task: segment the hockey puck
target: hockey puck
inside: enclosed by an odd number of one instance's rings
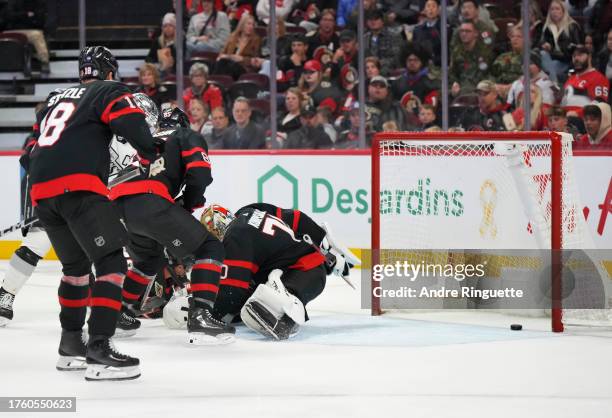
[[[511,324],[510,329],[515,331],[522,330],[522,325],[520,324]]]

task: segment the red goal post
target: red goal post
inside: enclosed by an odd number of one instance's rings
[[[548,173],[543,174],[549,183],[546,193],[550,192],[550,201],[545,206],[549,212],[543,216],[548,224],[549,232],[540,247],[551,251],[552,270],[551,268],[552,329],[555,333],[563,331],[561,296],[561,271],[560,251],[564,243],[563,233],[564,199],[569,194],[564,192],[564,180],[569,187],[568,180],[572,174],[567,163],[571,156],[571,140],[559,134],[552,132],[387,132],[376,134],[372,146],[372,218],[371,229],[372,266],[380,263],[381,249],[390,248],[384,240],[385,232],[381,233],[381,186],[389,182],[389,177],[406,175],[414,161],[440,161],[441,165],[433,170],[446,170],[444,162],[459,158],[477,157],[478,161],[495,161],[501,171],[506,166],[504,155],[513,152],[519,156],[523,165],[530,165],[530,158],[541,159],[540,166],[544,165]],[[375,283],[372,278],[371,295],[371,310],[373,315],[379,315],[383,312],[380,297],[376,297],[373,291]],[[398,221],[398,226],[404,227],[404,223],[418,218],[414,217]],[[391,230],[386,235],[393,234],[394,225],[384,227]],[[394,184],[401,184],[401,179],[394,179]],[[470,164],[469,160],[462,163],[466,166]],[[447,176],[454,176],[453,172],[449,171]],[[545,190],[540,190],[538,194],[543,195]],[[515,178],[524,183],[517,174]],[[530,218],[530,227],[535,220]],[[387,168],[391,164],[396,168]],[[538,187],[535,183],[530,187]]]

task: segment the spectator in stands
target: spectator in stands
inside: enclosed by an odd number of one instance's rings
[[[212,131],[204,135],[209,149],[224,149],[224,144],[229,143],[229,139],[228,137],[230,133],[229,126],[229,120],[224,107],[216,107],[211,112]]]
[[[607,34],[606,42],[602,48],[597,55],[596,63],[596,67],[598,71],[605,75],[608,80],[612,80],[612,28],[610,28]]]
[[[430,104],[423,104],[419,110],[418,118],[420,125],[420,130],[426,131],[432,128],[438,128],[436,121],[437,117],[436,114],[436,110],[434,106]]]
[[[583,110],[583,117],[585,128],[587,133],[577,140],[574,146],[580,148],[601,148],[612,149],[612,137],[611,112],[609,103],[598,103],[585,106]]]
[[[357,31],[358,21],[358,9],[356,6],[351,12],[347,26],[347,28]],[[366,17],[371,12],[378,9],[377,0],[363,0],[364,8],[364,13]]]
[[[304,34],[295,34],[291,43],[291,55],[280,57],[278,68],[282,73],[280,82],[290,87],[296,87],[302,74],[304,63],[308,60],[307,56],[308,50],[308,43]]]
[[[506,110],[508,106],[499,100],[495,83],[491,80],[484,80],[479,82],[476,88],[478,95],[479,111],[466,113],[461,122],[462,126],[467,130],[504,131],[516,130],[516,126],[510,114]]]
[[[252,15],[244,14],[237,26],[235,31],[231,34],[225,46],[219,55],[215,70],[215,74],[227,74],[231,76],[236,80],[243,74],[249,72],[257,72],[263,62],[261,58],[261,48],[262,42],[260,37],[255,31],[255,19]]]
[[[573,48],[572,57],[572,62],[574,71],[567,80],[564,86],[564,95],[561,104],[565,109],[568,115],[581,117],[582,108],[594,100],[608,101],[610,83],[605,76],[594,68],[593,69],[591,55],[588,50],[584,45],[578,45]]]
[[[541,49],[542,64],[543,68],[549,75],[552,81],[561,83],[565,81],[572,57],[571,48],[578,44],[583,44],[584,40],[584,35],[581,27],[574,19],[570,17],[564,4],[561,0],[552,0],[549,6],[548,12],[541,37],[537,44]]]
[[[316,50],[320,47],[324,47],[333,53],[340,45],[338,33],[336,33],[335,22],[336,15],[334,9],[324,9],[321,13],[318,30],[310,32],[307,35],[308,45],[309,43],[308,53],[310,58],[314,58]]]
[[[303,99],[302,92],[297,88],[293,87],[288,89],[285,95],[285,105],[286,113],[283,114],[278,118],[277,131],[280,132],[288,133],[300,128],[301,124],[300,118]]]
[[[368,84],[373,77],[381,75],[381,64],[379,58],[370,56],[365,59],[365,71]]]
[[[530,92],[530,102],[531,106],[530,119],[530,128],[526,129],[524,122],[524,108],[523,110],[525,94],[521,94],[517,108],[511,113],[517,130],[526,131],[526,130],[537,131],[544,130],[548,125],[547,116],[543,104],[541,90],[535,85],[531,83]]]
[[[209,120],[209,108],[207,104],[202,101],[199,97],[195,97],[190,100],[189,105],[190,124],[192,130],[203,135],[209,134],[212,130],[212,124]]]
[[[282,20],[286,20],[289,16],[298,2],[297,0],[275,0],[275,9],[277,18]],[[262,21],[267,25],[269,24],[270,16],[270,0],[258,0],[257,4],[256,9],[257,18]]]
[[[361,125],[359,115],[359,103],[355,102],[348,113],[349,126],[346,130],[341,131],[334,145],[335,148],[341,148],[350,149],[359,148],[360,143],[359,138],[359,129]],[[366,124],[366,146],[371,146],[372,132],[370,128],[370,124]]]
[[[376,76],[370,82],[368,89],[368,101],[366,104],[366,111],[370,118],[372,129],[376,132],[382,131],[382,124],[389,120],[394,120],[401,131],[410,130],[414,128],[408,124],[408,116],[405,110],[398,102],[393,99],[388,81],[383,76]]]
[[[480,18],[479,0],[462,0],[460,3],[460,17],[461,23],[471,22],[473,23],[484,46],[492,50],[494,46],[495,38],[495,34],[498,30],[494,23],[485,21],[486,20]],[[459,30],[455,30],[451,39],[451,49],[456,48],[461,41]]]
[[[412,42],[419,45],[431,51],[434,65],[439,67],[441,64],[441,22],[439,17],[440,13],[440,0],[426,0],[422,14],[424,15],[424,20],[414,28],[412,36]]]
[[[358,4],[358,0],[339,0],[337,7],[337,14],[336,23],[338,27],[343,28],[347,26],[352,12],[357,9]]]
[[[386,13],[386,18],[389,24],[406,25],[414,25],[418,23],[420,17],[423,0],[380,0],[382,8]]]
[[[542,34],[544,25],[544,19],[540,5],[539,0],[530,0],[529,5],[529,29],[531,45],[533,46],[537,46]],[[522,19],[515,25],[522,27]]]
[[[156,64],[159,70],[160,74],[164,75],[175,73],[176,53],[175,45],[176,33],[176,16],[172,13],[166,13],[162,20],[162,32],[157,38],[153,39],[152,43],[145,61],[148,63],[152,63]]]
[[[196,62],[191,67],[189,73],[191,84],[191,86],[185,89],[183,93],[184,108],[189,109],[189,103],[192,98],[197,97],[201,99],[211,109],[223,106],[223,99],[221,91],[219,88],[212,84],[208,83],[208,69],[205,64]]]
[[[366,24],[368,30],[364,37],[364,41],[366,56],[375,56],[379,58],[381,63],[381,71],[384,76],[389,75],[392,69],[398,67],[398,57],[402,43],[402,39],[397,35],[393,34],[385,25],[383,18],[383,13],[379,10],[374,10],[368,14]]]
[[[45,1],[37,0],[4,0],[2,14],[0,17],[0,31],[15,33],[20,33],[26,36],[28,41],[33,47],[36,53],[36,57],[41,65],[41,72],[47,74],[50,72],[49,61],[49,53],[43,30],[45,26],[46,6]]]
[[[187,55],[191,57],[194,53],[203,52],[219,52],[223,48],[227,41],[230,34],[230,24],[227,14],[214,8],[213,0],[202,0],[203,11],[193,16],[190,20],[186,36],[186,43]]]
[[[286,25],[285,21],[279,18],[276,25],[276,41],[277,59],[291,54],[291,45],[295,37],[294,34],[287,34]],[[262,41],[262,57],[268,58],[271,52],[270,47],[271,41],[269,36],[266,36]],[[301,32],[300,35],[305,36]]]
[[[523,38],[522,27],[515,25],[508,28],[507,35],[510,42],[511,51],[505,52],[499,55],[494,61],[491,68],[491,75],[498,85],[498,90],[500,88],[507,90],[512,82],[521,77],[523,73],[522,62]]]
[[[340,70],[343,66],[348,65],[358,69],[358,47],[357,36],[355,32],[348,29],[346,29],[341,32],[339,37],[340,47],[335,52],[332,59],[332,78],[336,81],[339,77]]]
[[[228,128],[229,130],[224,143],[223,148],[228,149],[261,149],[265,148],[265,133],[263,129],[251,120],[252,111],[248,99],[243,97],[239,97],[234,100],[232,113],[235,123]]]
[[[451,50],[449,72],[449,81],[452,85],[450,93],[454,96],[473,92],[478,82],[489,77],[492,58],[491,48],[487,47],[482,40],[474,23],[470,21],[461,24],[458,30],[460,42]]]
[[[437,98],[439,95],[439,81],[430,72],[427,66],[431,58],[431,53],[426,49],[416,43],[411,43],[402,49],[400,56],[400,60],[405,66],[405,72],[393,82],[392,89],[394,98],[400,102],[409,101],[408,97],[418,97],[418,102],[413,109],[408,110],[416,116],[419,112],[419,104],[426,103],[437,105]]]
[[[302,75],[298,83],[298,86],[304,95],[305,100],[309,102],[316,108],[321,105],[324,101],[327,103],[334,102],[334,110],[337,109],[341,94],[339,90],[328,81],[322,79],[322,67],[321,63],[315,60],[309,60],[304,65]]]
[[[316,115],[317,119],[317,124],[322,127],[324,131],[328,136],[333,143],[337,140],[337,132],[332,123],[333,116],[332,112],[329,107],[325,106],[317,108]]]
[[[340,107],[338,114],[339,113],[343,114],[349,111],[353,103],[357,100],[358,96],[357,88],[358,84],[358,74],[357,69],[347,64],[342,67],[340,74],[341,97],[338,103]]]
[[[593,14],[589,24],[590,29],[593,33],[599,35],[594,37],[594,46],[595,50],[598,50],[605,46],[606,40],[606,35],[612,26],[612,7],[610,7],[610,0],[597,0],[593,8]]]
[[[570,133],[576,141],[580,134],[576,127],[568,122],[565,111],[562,107],[558,106],[554,106],[548,109],[548,124],[547,129],[556,132],[563,132]]]
[[[144,93],[154,101],[159,108],[161,104],[169,100],[168,91],[164,86],[160,85],[160,75],[155,65],[150,63],[144,63],[139,70],[139,86],[137,90]]]
[[[312,149],[331,148],[333,144],[323,127],[319,123],[315,109],[312,105],[308,104],[301,109],[301,126],[300,128],[289,133],[283,147],[289,149]]]
[[[555,99],[553,89],[554,85],[545,72],[541,68],[541,58],[538,52],[532,51],[530,54],[530,64],[529,68],[530,76],[530,81],[540,88],[542,95],[542,100],[544,108],[545,108],[555,105]],[[518,106],[518,96],[522,93],[524,85],[523,76],[513,82],[507,91],[503,85],[497,85],[498,91],[500,91],[507,96],[507,102],[509,106],[514,108]]]

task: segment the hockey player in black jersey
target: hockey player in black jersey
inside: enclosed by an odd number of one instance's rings
[[[361,262],[350,251],[334,242],[326,224],[322,227],[304,213],[297,210],[283,209],[270,204],[260,203],[246,206],[238,210],[234,216],[226,209],[217,205],[211,205],[202,213],[201,221],[209,230],[222,239],[225,250],[224,270],[215,307],[214,315],[229,323],[237,319],[239,314],[246,326],[263,335],[281,340],[296,334],[300,327],[308,318],[305,306],[323,291],[327,274],[333,273],[348,278],[350,268]]]
[[[192,255],[195,259],[191,274],[192,301],[188,314],[188,326],[189,342],[196,345],[229,343],[234,341],[234,328],[214,319],[211,314],[217,295],[224,252],[222,243],[205,229],[191,213],[204,205],[204,193],[208,185],[212,182],[211,169],[207,146],[203,137],[190,129],[187,117],[179,108],[163,110],[160,131],[154,135],[164,140],[165,144],[163,156],[166,169],[160,174],[150,177],[140,176],[113,187],[110,196],[118,207],[129,233],[128,251],[134,266],[128,271],[123,290],[124,304],[133,311],[157,273],[165,263],[164,247],[177,258]],[[174,201],[181,191],[180,203]]]
[[[111,342],[121,304],[121,291],[127,267],[122,248],[127,241],[127,232],[120,222],[116,208],[108,198],[107,182],[109,167],[109,143],[114,133],[127,139],[137,151],[147,171],[152,175],[163,169],[163,161],[157,159],[158,151],[144,118],[142,110],[135,105],[131,92],[124,84],[112,81],[118,70],[117,60],[105,46],[84,47],[79,56],[79,76],[82,83],[49,97],[45,107],[36,117],[40,126],[40,134],[26,164],[31,182],[31,199],[37,215],[44,227],[62,264],[64,274],[58,290],[62,331],[57,368],[61,370],[76,370],[86,368],[85,379],[90,380],[117,380],[132,379],[140,376],[139,359],[118,353]],[[87,345],[81,340],[87,305],[91,306]],[[95,266],[96,278],[89,298],[89,275],[91,263]]]

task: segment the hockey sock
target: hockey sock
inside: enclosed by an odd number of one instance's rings
[[[123,286],[122,295],[124,304],[136,304],[143,295],[154,276],[149,276],[133,267],[127,272]]]
[[[60,283],[58,291],[59,302],[61,307],[60,314],[60,320],[62,329],[69,331],[77,331],[82,329],[84,324],[89,300],[89,274],[77,277],[73,276],[63,276]]]
[[[9,262],[9,266],[4,279],[2,286],[5,290],[15,295],[18,293],[25,283],[32,275],[37,264],[41,257],[36,254],[27,247],[21,245],[12,256]]]
[[[121,273],[112,273],[97,277],[92,291],[91,304],[91,315],[88,322],[90,335],[101,335],[110,337],[114,334],[119,311],[121,310],[121,298],[123,282],[125,276]]]
[[[196,306],[204,307],[207,306],[213,308],[219,288],[220,274],[222,265],[219,261],[208,258],[209,259],[201,259],[196,261],[192,268],[190,289]]]

